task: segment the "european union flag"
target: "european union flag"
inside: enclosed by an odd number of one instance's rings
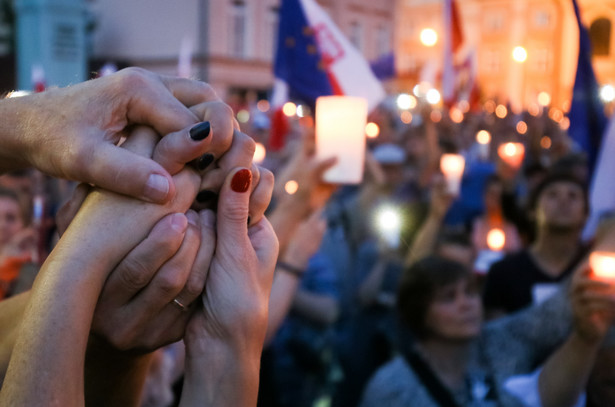
[[[607,121],[604,113],[604,109],[599,97],[599,91],[598,86],[591,63],[591,45],[588,33],[581,21],[579,9],[576,0],[572,0],[580,32],[579,36],[580,40],[577,71],[573,90],[573,94],[569,116],[570,120],[569,134],[587,154],[589,174],[593,174]]]
[[[298,99],[310,104],[313,109],[317,97],[334,93],[313,31],[307,19],[299,0],[283,0],[280,11],[276,58],[274,65],[274,76],[286,82],[289,88],[290,97]]]

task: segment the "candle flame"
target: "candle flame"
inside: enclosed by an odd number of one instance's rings
[[[487,235],[487,245],[491,251],[498,251],[502,250],[505,245],[505,235],[504,231],[498,228],[494,228],[489,231]]]
[[[592,270],[593,275],[600,279],[609,280],[615,280],[615,253],[605,252],[591,252],[589,259],[590,266]]]

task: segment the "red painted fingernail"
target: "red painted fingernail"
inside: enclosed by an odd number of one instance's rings
[[[252,177],[251,171],[247,169],[242,169],[237,172],[233,177],[231,181],[231,189],[236,192],[241,193],[245,192],[249,189]]]

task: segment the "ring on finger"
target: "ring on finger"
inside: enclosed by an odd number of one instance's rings
[[[183,311],[187,311],[188,307],[181,302],[181,301],[176,298],[171,302],[174,304],[178,307]]]

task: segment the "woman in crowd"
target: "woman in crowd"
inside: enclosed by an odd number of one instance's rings
[[[398,308],[402,325],[412,334],[403,338],[402,355],[380,369],[368,386],[364,394],[362,407],[419,405],[423,407],[434,406],[524,406],[523,402],[515,396],[520,393],[505,380],[514,375],[531,371],[545,361],[540,359],[551,353],[567,336],[566,309],[561,297],[555,298],[540,306],[483,327],[483,311],[474,275],[459,263],[436,257],[429,257],[417,262],[406,270],[398,295]],[[608,293],[608,284],[590,280],[581,270],[573,283],[572,298],[574,313],[573,330],[564,344],[548,361],[540,376],[539,394],[546,406],[564,406],[561,401],[566,399],[571,407],[582,392],[596,353],[614,316],[610,310],[615,304],[614,296]]]

